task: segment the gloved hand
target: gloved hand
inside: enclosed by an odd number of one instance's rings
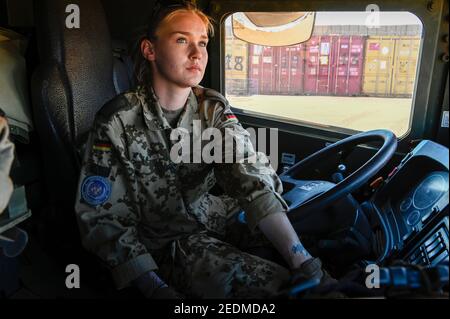
[[[146,298],[157,299],[180,299],[183,297],[171,288],[163,281],[159,277],[156,273],[151,271],[143,274],[140,277],[133,281],[133,284],[143,293]]]
[[[327,271],[322,268],[322,261],[318,258],[311,258],[300,265],[300,267],[292,271],[291,284],[291,294],[296,291],[301,292],[306,292],[306,297],[313,298],[345,298],[345,295],[340,292],[333,289],[338,285],[338,281],[329,275]],[[319,282],[314,283],[315,280]]]
[[[299,284],[307,280],[316,279],[320,279],[320,286],[332,285],[338,283],[338,281],[330,276],[322,267],[322,261],[318,258],[311,258],[301,264],[299,268],[293,270],[292,273],[291,284]]]

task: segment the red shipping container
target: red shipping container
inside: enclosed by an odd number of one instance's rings
[[[305,94],[322,95],[339,95],[343,96],[358,95],[361,93],[362,70],[363,66],[364,42],[363,37],[359,36],[313,36],[306,44],[305,81],[304,88]]]
[[[294,95],[303,94],[303,69],[302,44],[294,46],[286,47],[280,47],[275,49],[279,51],[278,55],[279,59],[278,79],[277,83],[279,86],[277,91],[279,94]]]
[[[263,47],[261,58],[261,63],[259,68],[260,70],[259,76],[260,82],[260,94],[276,94],[276,89],[275,87],[276,83],[276,79],[275,77],[277,64],[276,63],[277,57],[272,47]]]
[[[276,82],[277,86],[276,91],[280,94],[289,94],[290,84],[290,51],[288,47],[278,47],[273,51],[277,51],[278,60],[276,72],[277,77]]]
[[[260,75],[262,71],[259,66],[262,65],[262,46],[251,44],[249,44],[248,53],[248,67],[249,89],[249,94],[260,94]]]
[[[296,51],[291,50],[290,61],[291,61],[290,68],[290,86],[289,95],[296,95],[303,94],[304,90],[303,86],[304,84],[304,45],[301,44],[294,47]]]
[[[249,80],[250,85],[249,92],[252,94],[260,94],[273,95],[277,94],[296,95],[303,93],[303,80],[304,72],[303,68],[302,45],[286,47],[264,47],[256,45],[249,45]]]
[[[274,76],[275,63],[276,57],[274,57],[274,52],[272,47],[264,47],[264,46],[249,44],[249,73],[250,83],[251,83],[249,92],[252,94],[272,94],[272,92],[276,92],[274,85],[275,81]]]
[[[335,64],[334,68],[335,75],[334,79],[333,94],[343,96],[360,95],[362,90],[363,60],[364,62],[364,38],[360,36],[341,36],[338,37]]]
[[[305,44],[305,59],[306,57],[305,66],[304,93],[308,94],[317,94],[318,90],[318,83],[319,79],[318,75],[319,71],[320,43],[320,37],[314,36]]]

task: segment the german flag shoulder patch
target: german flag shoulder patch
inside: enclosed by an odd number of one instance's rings
[[[94,151],[99,151],[106,152],[110,151],[112,147],[111,144],[112,143],[101,141],[95,141],[92,148],[93,148]]]
[[[225,118],[225,120],[237,120],[237,118],[235,114],[229,109],[228,109],[224,111],[223,115]]]

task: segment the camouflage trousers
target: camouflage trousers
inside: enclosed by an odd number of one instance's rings
[[[276,263],[251,254],[253,252],[275,250],[271,244],[261,232],[257,231],[252,234],[247,225],[237,222],[235,216],[239,209],[235,201],[227,197],[217,197],[210,195],[211,209],[210,219],[205,223],[206,229],[193,234],[185,238],[174,241],[171,247],[155,255],[159,267],[158,274],[172,287],[187,297],[200,298],[267,298],[275,296],[282,286],[289,281],[290,273],[288,269]]]

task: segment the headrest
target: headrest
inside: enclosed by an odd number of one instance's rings
[[[42,96],[53,115],[57,114],[59,122],[55,123],[61,135],[69,136],[76,141],[88,132],[92,125],[96,112],[109,100],[116,95],[112,78],[112,69],[113,63],[110,36],[103,7],[99,0],[40,0],[36,10],[35,22],[36,26],[41,70],[45,76],[39,80],[44,84],[49,83],[48,87],[42,87]],[[69,23],[73,20],[80,23]]]

